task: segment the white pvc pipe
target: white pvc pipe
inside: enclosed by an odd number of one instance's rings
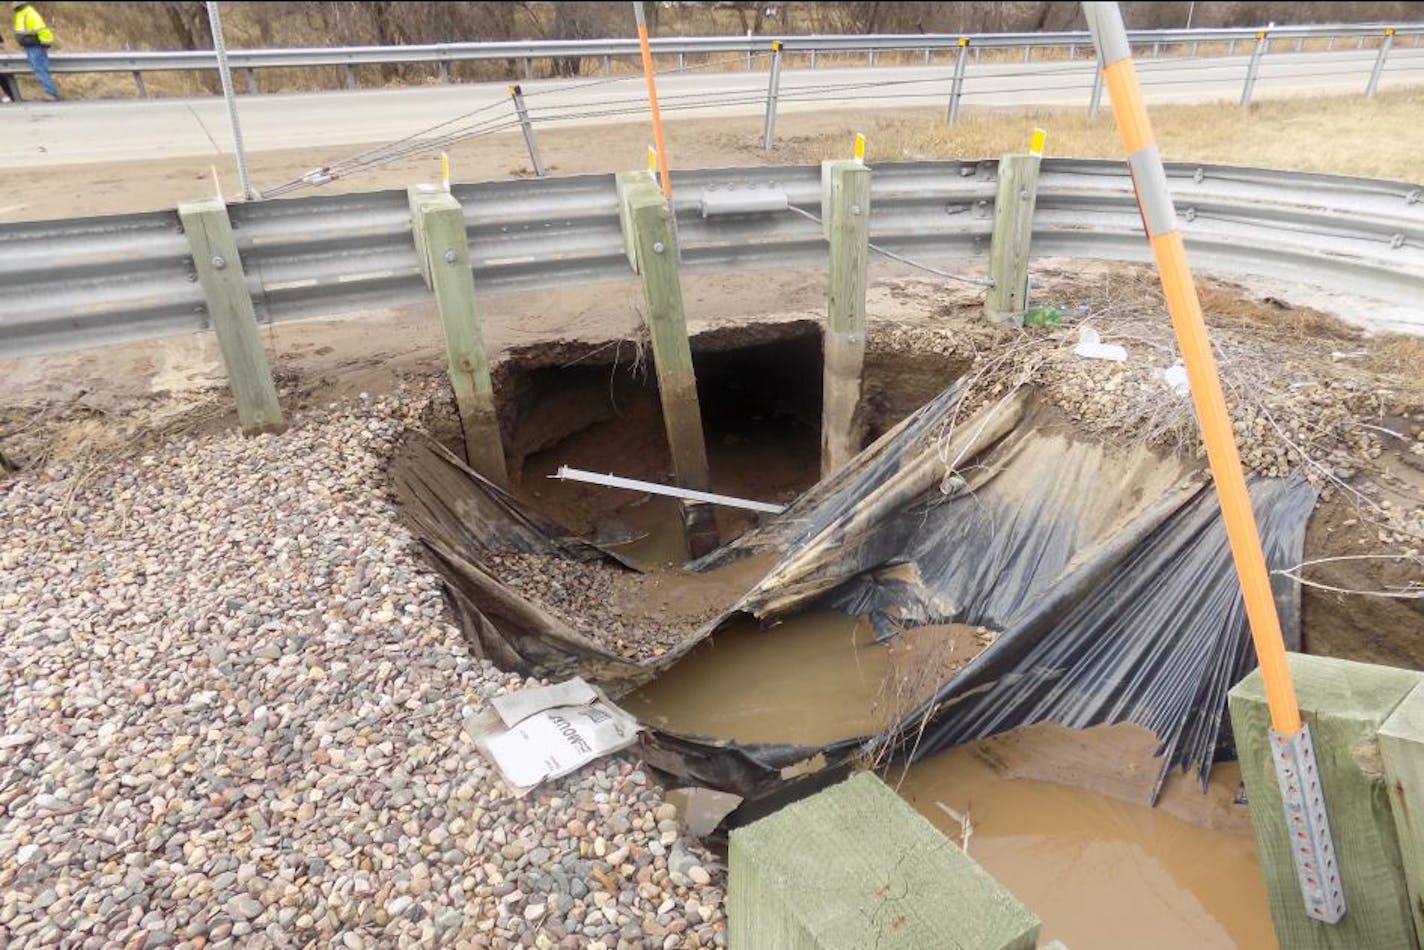
[[[603,474],[562,466],[551,478],[572,480],[609,487],[633,490],[683,499],[774,514],[784,512],[785,506],[659,484],[607,474]]]

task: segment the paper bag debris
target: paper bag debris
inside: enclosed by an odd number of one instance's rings
[[[482,753],[495,764],[507,782],[521,795],[548,779],[564,776],[596,759],[627,747],[635,741],[639,727],[636,719],[606,699],[599,691],[578,677],[556,685],[523,690],[493,699],[492,708],[466,725]]]

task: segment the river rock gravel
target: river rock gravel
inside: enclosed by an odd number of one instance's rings
[[[656,783],[630,758],[609,758],[518,800],[477,752],[464,727],[493,695],[528,684],[471,656],[446,616],[437,579],[415,559],[385,491],[385,464],[404,427],[420,417],[433,389],[421,383],[389,396],[296,412],[287,433],[246,439],[233,432],[183,436],[138,455],[39,468],[0,482],[0,947],[412,946],[650,948],[722,946],[724,872],[684,834]]]
[[[641,573],[597,560],[581,562],[557,556],[508,551],[492,555],[483,565],[520,596],[537,604],[574,629],[609,650],[633,660],[655,659],[689,639],[706,623],[722,614],[732,600],[710,602],[685,595],[673,600],[659,595],[667,578]]]

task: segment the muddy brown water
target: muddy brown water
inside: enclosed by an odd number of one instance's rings
[[[1060,938],[1071,948],[1128,947],[1275,947],[1263,881],[1244,807],[1230,805],[1238,774],[1232,765],[1217,767],[1209,797],[1183,779],[1169,784],[1162,807],[1140,805],[1155,773],[1150,732],[1128,725],[1078,731],[1043,726],[947,751],[906,769],[894,765],[881,774],[906,800],[957,843],[962,827],[940,804],[972,818],[969,853],[1044,920],[1044,940]],[[710,638],[652,684],[624,699],[625,706],[646,723],[681,732],[730,739],[815,745],[875,731],[899,716],[983,648],[986,632],[960,625],[924,628],[889,645],[875,644],[865,620],[818,610],[764,630],[749,618]],[[1021,775],[1048,776],[1052,781],[1029,780]]]
[[[792,742],[813,746],[877,731],[908,713],[918,701],[980,651],[976,628],[958,624],[909,630],[889,646],[875,643],[871,626],[866,620],[828,610],[807,612],[765,630],[750,618],[738,619],[727,629],[707,638],[667,672],[622,702],[645,722],[674,731],[754,742]]]

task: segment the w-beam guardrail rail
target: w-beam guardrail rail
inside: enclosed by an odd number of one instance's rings
[[[531,76],[533,61],[576,58],[636,58],[639,54],[637,39],[541,40],[384,46],[233,49],[226,52],[231,69],[247,72],[249,91],[257,91],[255,69],[345,67],[347,86],[354,86],[356,66],[429,63],[438,65],[441,80],[448,80],[450,65],[457,62],[518,61],[525,77]],[[654,55],[680,57],[722,53],[745,54],[750,69],[754,54],[770,54],[773,41],[780,42],[784,53],[812,53],[837,53],[866,53],[869,65],[880,52],[919,52],[928,57],[937,51],[957,51],[962,44],[972,50],[1023,49],[1027,58],[1035,48],[1055,47],[1091,53],[1092,41],[1088,32],[1039,32],[1035,33],[947,34],[785,35],[656,38],[651,41]],[[1235,43],[1252,44],[1263,38],[1294,41],[1325,40],[1333,46],[1341,40],[1362,45],[1371,39],[1382,40],[1388,30],[1396,44],[1418,45],[1424,33],[1424,24],[1353,24],[1214,29],[1132,31],[1129,42],[1152,54],[1169,47],[1185,45],[1194,53],[1201,44],[1227,43],[1235,53]],[[132,73],[139,96],[146,94],[141,77],[144,72],[217,70],[216,54],[210,50],[183,51],[57,52],[50,59],[51,70],[58,73]],[[23,54],[0,54],[0,71],[25,72],[27,68]]]
[[[1424,281],[1424,190],[1417,184],[1212,165],[1174,164],[1167,167],[1180,224],[1195,266],[1223,273],[1273,278],[1416,308]],[[78,348],[205,329],[204,304],[176,211],[0,225],[0,356]],[[232,204],[229,211],[258,319],[267,322],[327,316],[428,300],[416,256],[405,190]],[[632,277],[620,230],[616,190],[612,174],[457,185],[452,191],[464,207],[476,288],[489,293]],[[818,165],[682,171],[674,203],[685,267],[693,271],[824,263],[828,252],[818,224],[788,211],[702,218],[699,205],[703,190],[773,186],[785,191],[792,205],[819,214],[822,174]],[[875,168],[869,238],[883,248],[919,259],[986,258],[992,229],[997,161],[882,163]],[[1043,162],[1033,226],[1034,255],[1146,261],[1148,252],[1130,178],[1120,161],[1049,159]]]

